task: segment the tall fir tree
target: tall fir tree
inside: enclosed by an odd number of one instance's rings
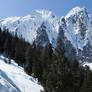
[[[25,67],[25,71],[30,75],[32,74],[32,68],[34,60],[35,54],[36,47],[35,49],[36,45],[34,42],[33,45],[29,45],[26,51],[25,56],[26,63]]]

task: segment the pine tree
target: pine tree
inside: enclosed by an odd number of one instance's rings
[[[18,41],[15,48],[15,60],[18,64],[19,65],[24,66],[25,58],[25,51],[26,47],[25,49],[25,43],[24,39],[22,39]]]
[[[43,82],[44,84],[46,80],[46,76],[49,71],[49,69],[53,61],[53,55],[54,53],[53,52],[52,45],[50,44],[48,45],[44,48],[43,54],[42,52],[43,56],[42,54],[42,62],[43,76]]]
[[[15,57],[15,52],[16,44],[17,44],[19,40],[17,36],[17,34],[16,32],[14,37],[13,35],[11,41],[11,46],[10,57],[11,59],[15,59],[15,58],[14,55]]]
[[[42,61],[44,62],[42,62],[44,70],[48,70],[49,66],[52,62],[53,51],[52,46],[50,43],[49,45],[47,45],[44,49],[43,54],[42,58],[43,56],[43,60]]]
[[[30,76],[32,73],[32,69],[35,53],[34,55],[35,51],[35,44],[33,45],[29,45],[26,51],[25,57],[26,61],[25,70]]]
[[[8,31],[4,30],[2,31],[0,28],[0,52],[3,53],[4,49],[4,44],[7,36],[6,32]]]
[[[2,40],[2,31],[0,27],[0,55],[3,51]]]
[[[37,45],[36,47],[35,54],[32,67],[32,72],[34,73],[34,77],[38,78],[39,81],[42,81],[42,71],[43,73],[42,64],[42,50],[41,46]]]
[[[9,58],[11,50],[11,45],[12,35],[11,37],[10,33],[6,32],[7,34],[7,36],[4,43],[4,49],[6,56],[8,56]]]
[[[73,92],[79,92],[81,86],[82,78],[81,79],[82,74],[81,74],[79,65],[78,61],[74,60],[72,60],[69,62],[70,66],[69,67],[71,76],[67,77],[72,80],[70,81],[71,83],[72,84],[68,87],[70,87],[70,91]],[[69,84],[69,81],[68,82]]]
[[[49,70],[45,75],[48,75],[44,77],[46,77],[46,81],[44,85],[45,91],[46,92],[67,92],[66,89],[66,81],[65,83],[66,79],[66,76],[68,71],[67,60],[64,54],[65,51],[64,50],[62,47],[62,41],[59,41],[55,52],[55,56],[53,57],[55,57],[52,64],[50,65]]]
[[[88,66],[85,67],[85,73],[84,71],[85,75],[85,78],[82,86],[80,92],[92,92],[92,71],[90,71]]]

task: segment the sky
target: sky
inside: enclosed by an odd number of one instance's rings
[[[5,18],[11,16],[25,16],[29,14],[31,14],[31,13],[33,10],[42,9],[53,11],[56,15],[57,16],[59,17],[64,16],[73,8],[77,6],[84,7],[86,7],[89,12],[92,13],[92,0],[0,0],[0,18]]]

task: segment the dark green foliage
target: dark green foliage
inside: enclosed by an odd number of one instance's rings
[[[65,81],[67,76],[66,77],[68,70],[67,69],[68,65],[67,62],[68,62],[66,58],[65,56],[64,58],[64,50],[61,46],[60,43],[61,45],[61,41],[60,41],[57,46],[54,57],[53,62],[49,67],[49,70],[46,75],[47,75],[46,78],[47,78],[45,84],[44,83],[45,91],[46,92],[62,92],[68,89],[66,89]]]
[[[41,50],[42,50],[41,46],[37,45],[34,58],[32,69],[33,74],[34,72],[34,77],[38,78],[40,82],[42,79],[42,74],[43,70],[42,65],[42,56],[41,58],[42,55]]]
[[[9,58],[9,62],[11,65],[11,59],[13,59],[19,64],[17,65],[23,66],[26,73],[33,76],[33,77],[38,78],[39,83],[41,83],[44,88],[44,92],[92,92],[92,72],[87,65],[85,68],[80,65],[76,60],[68,60],[65,56],[65,51],[63,47],[62,46],[62,41],[60,40],[58,40],[56,48],[53,50],[51,43],[44,47],[41,46],[36,44],[34,41],[32,45],[31,45],[27,42],[25,42],[25,40],[21,38],[20,39],[18,38],[16,33],[15,32],[15,36],[11,35],[5,28],[3,32],[0,28],[0,54],[2,54]],[[5,61],[7,64],[6,58]],[[64,22],[64,19],[63,20]]]
[[[23,66],[23,65],[25,61],[25,55],[26,49],[26,45],[23,38],[22,40],[21,38],[21,41],[20,39],[16,45],[15,50],[15,61],[19,63],[18,64]]]
[[[10,58],[13,59],[15,58],[15,48],[18,41],[17,32],[13,38],[12,36],[11,43],[11,47],[10,54]]]
[[[3,52],[4,56],[8,57],[10,62],[8,63],[11,63],[11,59],[14,59],[19,65],[23,66],[25,61],[25,57],[26,47],[28,44],[28,43],[24,41],[25,40],[21,38],[21,39],[18,38],[16,33],[15,32],[15,36],[14,36],[7,31],[9,30],[4,29],[4,30],[3,32],[0,28],[0,53],[2,54]]]
[[[50,43],[49,45],[45,47],[43,52],[42,55],[42,66],[43,72],[42,79],[43,77],[42,81],[43,79],[42,83],[45,83],[46,82],[48,73],[51,65],[53,61],[53,57],[54,55],[53,51],[52,46]]]
[[[90,71],[88,66],[86,66],[85,69],[85,76],[83,84],[81,88],[80,92],[92,92],[92,71]]]
[[[69,67],[68,68],[70,69],[70,72],[69,73],[70,76],[67,77],[70,79],[70,84],[69,85],[70,85],[70,90],[71,92],[79,92],[79,89],[80,89],[82,83],[82,74],[81,74],[81,69],[80,69],[79,63],[76,60],[72,60],[69,62]],[[68,79],[67,80],[68,80]],[[70,84],[71,84],[71,85]]]
[[[6,33],[7,31],[6,30],[2,32],[1,28],[0,30],[0,53],[3,53],[4,49],[5,40],[7,39],[7,34]]]
[[[52,58],[53,54],[52,45],[50,44],[44,48],[43,54],[42,58],[43,57],[42,63],[43,63],[44,70],[46,70],[50,67],[49,66],[52,62]]]
[[[6,54],[6,56],[10,56],[11,49],[12,47],[11,46],[12,36],[7,32],[6,31],[7,36],[4,43],[4,50]]]
[[[57,45],[53,58],[54,56],[53,62],[49,67],[48,71],[43,73],[45,73],[45,82],[43,84],[44,88],[44,92],[90,92],[92,91],[92,81],[91,83],[92,75],[91,77],[92,72],[91,71],[90,72],[88,68],[84,68],[81,66],[79,64],[76,60],[72,60],[68,61],[64,54],[65,52],[62,46],[62,41],[58,41],[58,45]],[[85,78],[86,79],[89,79],[87,80],[86,81],[85,83]],[[89,71],[91,74],[89,75]],[[88,74],[89,76],[88,78]],[[81,88],[81,91],[80,90]]]
[[[26,60],[25,69],[27,73],[31,75],[32,73],[32,67],[34,58],[34,54],[35,50],[34,52],[32,46],[28,46],[28,48],[27,48],[25,56]]]
[[[42,56],[41,58],[42,54],[42,47],[38,45],[35,44],[35,41],[33,44],[28,46],[25,56],[26,60],[25,69],[26,72],[31,75],[31,74],[36,78],[38,78],[39,82],[42,78],[42,70],[43,72],[42,65]]]

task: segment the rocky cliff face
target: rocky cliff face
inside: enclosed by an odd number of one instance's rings
[[[31,44],[34,40],[37,44],[40,44],[44,46],[50,43],[55,47],[57,43],[57,40],[61,39],[63,41],[63,45],[66,51],[66,56],[70,59],[77,58],[80,63],[88,61],[88,62],[92,62],[92,15],[88,13],[87,9],[85,8],[75,7],[65,16],[60,18],[60,19],[55,16],[52,12],[43,10],[38,10],[31,12],[33,13],[29,15],[24,17],[11,17],[1,20],[1,28],[5,28],[9,29],[9,32],[14,33],[18,32],[17,33],[20,38],[21,36],[26,39],[25,40],[30,42]]]
[[[18,36],[21,37],[22,37],[27,41],[31,43],[32,43],[35,39],[38,44],[41,40],[41,43],[42,45],[47,44],[45,43],[49,41],[54,47],[56,44],[58,33],[58,29],[59,25],[58,22],[59,20],[52,12],[43,10],[36,10],[34,11],[29,15],[22,17],[9,17],[5,19],[1,20],[1,28],[7,28],[9,31],[10,32],[14,34],[17,32]],[[38,41],[38,37],[39,39],[40,41]],[[44,36],[45,38],[43,38]],[[46,34],[46,37],[45,36]]]
[[[62,31],[64,34],[64,39],[63,39],[66,51],[66,55],[71,58],[75,57],[80,61],[78,62],[82,62],[87,61],[92,62],[91,58],[92,60],[92,16],[88,13],[86,9],[84,8],[83,8],[76,7],[72,9],[65,17],[61,18],[60,25],[62,30],[59,31]],[[59,34],[60,36],[60,33]]]
[[[49,40],[48,36],[46,32],[46,27],[44,23],[42,23],[42,24],[37,30],[37,36],[35,41],[37,44],[45,46],[49,44]]]

